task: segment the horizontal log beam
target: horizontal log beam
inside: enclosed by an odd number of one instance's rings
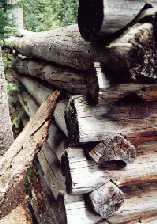
[[[152,224],[156,223],[151,220],[156,220],[155,218],[157,210],[157,202],[156,200],[157,196],[156,183],[155,185],[138,188],[125,193],[125,200],[123,206],[110,218],[105,221],[103,218],[97,215],[92,212],[90,207],[87,206],[90,205],[86,203],[83,196],[79,195],[65,195],[65,199],[64,199],[67,218],[67,223],[69,224],[73,224],[77,219],[79,223],[84,224],[95,224],[99,223],[106,224],[110,223],[115,224],[134,224],[145,223],[143,224],[150,223],[145,221],[149,220],[153,223],[149,222]],[[141,222],[137,221],[141,220]]]
[[[85,70],[86,71],[93,70],[93,65],[94,61],[102,62],[108,77],[109,78],[119,82],[128,82],[128,80],[136,81],[135,78],[141,79],[143,82],[143,76],[149,78],[156,79],[155,72],[152,68],[153,64],[150,70],[150,63],[155,64],[155,49],[154,28],[151,23],[145,23],[143,24],[137,24],[130,28],[121,36],[106,46],[104,46],[104,43],[99,45],[91,45],[83,40],[80,36],[77,26],[71,26],[54,30],[49,32],[45,32],[37,33],[31,36],[20,38],[13,38],[6,41],[4,48],[7,47],[14,49],[21,54],[28,57],[35,58],[39,58],[46,61],[53,62],[80,70]],[[144,60],[147,58],[149,60]]]
[[[125,98],[112,103],[107,104],[107,100],[100,100],[96,106],[89,105],[87,101],[84,96],[73,96],[69,102],[66,111],[65,115],[68,131],[69,137],[74,146],[80,144],[78,143],[83,143],[95,141],[102,141],[108,136],[113,136],[117,134],[120,134],[126,137],[133,145],[137,145],[143,143],[147,141],[157,140],[156,135],[157,131],[156,126],[157,104],[156,102],[147,102],[134,94],[129,95]]]
[[[138,148],[137,157],[132,164],[131,162],[126,166],[120,169],[113,170],[114,163],[111,160],[110,167],[104,170],[99,168],[95,162],[91,160],[87,160],[84,154],[84,150],[80,148],[68,148],[63,156],[62,161],[62,165],[64,172],[65,177],[66,175],[66,185],[68,193],[77,194],[85,194],[90,192],[106,183],[106,181],[111,180],[119,187],[126,187],[138,184],[153,182],[157,182],[157,156],[155,146],[156,148],[156,143],[148,145],[149,146],[145,145]]]

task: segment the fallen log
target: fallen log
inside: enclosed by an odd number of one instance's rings
[[[129,224],[146,223],[148,224],[150,222],[145,222],[145,220],[153,220],[153,216],[156,216],[157,210],[157,199],[156,201],[157,196],[156,183],[155,185],[136,188],[127,192],[125,192],[125,199],[124,203],[120,209],[110,218],[106,220],[105,220],[101,217],[93,213],[93,212],[89,206],[89,204],[85,202],[84,197],[81,195],[65,195],[65,199],[64,200],[67,218],[67,222],[68,224],[72,224],[77,221],[78,223],[85,224],[98,224],[96,223],[106,224],[110,223],[115,224]],[[141,220],[141,222],[137,221]],[[156,222],[152,222],[153,224]],[[154,220],[156,220],[155,217]]]
[[[156,130],[156,123],[157,105],[156,101],[152,102],[147,102],[133,94],[131,97],[127,97],[121,100],[108,104],[106,101],[108,100],[100,100],[96,106],[89,105],[85,97],[81,96],[73,96],[69,102],[66,110],[65,115],[68,132],[69,137],[73,145],[78,145],[78,143],[82,143],[98,141],[103,141],[107,137],[111,137],[120,134],[126,137],[133,145],[137,145],[148,141],[157,140]]]
[[[14,138],[13,137],[12,126],[10,117],[9,112],[8,98],[7,91],[7,83],[4,76],[4,66],[2,61],[1,48],[0,50],[0,159],[8,149],[13,142]]]
[[[3,217],[10,213],[11,210],[15,208],[20,204],[21,204],[26,200],[26,196],[24,188],[24,181],[27,170],[32,164],[32,162],[35,156],[41,148],[43,144],[47,139],[49,126],[52,121],[52,115],[55,109],[56,103],[59,95],[59,91],[55,91],[41,106],[37,112],[32,118],[23,131],[16,139],[12,145],[0,161],[0,217]]]
[[[17,77],[27,90],[28,92],[33,98],[32,100],[34,99],[38,105],[41,105],[51,93],[52,91],[52,89],[46,86],[34,79],[32,79],[29,77],[23,76],[19,76],[17,73]],[[67,137],[68,135],[67,128],[65,123],[64,114],[65,108],[67,104],[67,100],[63,100],[58,103],[57,104],[55,110],[53,114],[55,120],[58,126],[63,132]]]
[[[133,185],[153,182],[157,182],[157,156],[155,148],[156,144],[151,144],[147,146],[147,145],[139,147],[137,154],[137,158],[135,159],[133,163],[130,163],[126,166],[122,168],[120,167],[113,170],[114,164],[113,160],[110,162],[110,166],[105,170],[99,169],[96,163],[91,160],[87,160],[84,154],[85,149],[77,148],[68,148],[65,152],[62,158],[62,168],[64,172],[66,179],[66,187],[68,193],[77,194],[85,194],[90,192],[96,189],[106,183],[107,181],[112,180],[117,186],[122,187],[128,187]]]
[[[135,0],[137,1],[132,1],[120,0],[116,2],[113,0],[107,0],[93,1],[89,0],[87,1],[79,0],[78,19],[78,23],[80,32],[82,36],[85,40],[93,42],[102,40],[103,41],[109,41],[109,39],[113,38],[123,32],[127,27],[132,25],[133,24],[138,21],[143,11],[147,9],[153,7],[149,4],[144,3],[146,2]]]
[[[145,23],[143,24],[137,24],[130,28],[121,36],[107,46],[106,47],[102,44],[94,46],[84,41],[80,36],[77,26],[71,26],[64,28],[57,29],[53,31],[44,33],[34,34],[32,37],[14,38],[7,40],[4,47],[8,47],[14,49],[21,54],[28,57],[37,58],[51,62],[72,67],[79,70],[92,70],[94,61],[98,61],[102,63],[105,68],[108,78],[112,78],[119,82],[128,82],[129,79],[135,81],[135,77],[139,77],[143,76],[153,78],[151,79],[156,79],[154,68],[155,62],[155,57],[156,53],[154,53],[155,50],[154,43],[155,45],[153,26],[151,23]]]
[[[55,87],[73,94],[86,94],[86,78],[90,76],[90,73],[87,73],[79,72],[76,70],[65,67],[39,61],[35,61],[28,59],[23,59],[16,58],[15,62],[13,64],[13,68],[18,74],[30,76],[34,77],[47,82]]]

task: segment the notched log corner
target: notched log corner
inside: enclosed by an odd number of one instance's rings
[[[96,145],[89,153],[90,155],[99,166],[99,167],[114,169],[124,168],[127,164],[128,163],[133,161],[136,157],[136,151],[135,146],[132,145],[128,140],[123,137],[125,136],[119,135],[118,134],[116,135],[106,137],[103,141]]]

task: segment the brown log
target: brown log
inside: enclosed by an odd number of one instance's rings
[[[66,175],[66,185],[68,193],[77,194],[85,194],[90,192],[96,189],[101,186],[109,180],[112,180],[117,186],[121,187],[132,186],[132,185],[148,183],[155,182],[157,181],[157,160],[156,147],[156,143],[150,143],[150,145],[144,145],[139,146],[137,153],[137,157],[132,164],[131,162],[126,166],[120,169],[113,169],[114,165],[113,161],[110,162],[110,166],[104,170],[99,168],[95,162],[91,160],[87,160],[84,154],[84,149],[78,148],[68,148],[62,158],[62,165],[64,172],[65,177]]]
[[[47,82],[53,86],[67,91],[73,94],[86,94],[86,77],[90,77],[90,73],[78,72],[79,71],[73,69],[69,69],[69,68],[64,66],[60,66],[53,64],[43,62],[39,61],[36,61],[28,59],[23,59],[16,58],[16,59],[13,65],[14,70],[19,74],[24,75],[31,76]]]
[[[19,53],[28,57],[37,58],[63,65],[64,65],[80,70],[89,70],[93,69],[93,62],[96,61],[102,62],[108,77],[109,78],[119,82],[128,82],[128,80],[136,81],[135,78],[142,76],[141,80],[143,81],[143,76],[152,78],[152,79],[156,78],[154,69],[155,59],[155,54],[153,25],[150,23],[145,23],[143,24],[137,24],[130,28],[121,36],[107,46],[106,47],[102,44],[94,46],[84,41],[80,36],[77,26],[71,26],[54,30],[49,32],[38,33],[28,37],[18,38],[13,38],[6,41],[5,46],[13,48]],[[149,66],[151,62],[152,66]]]
[[[93,159],[99,166],[99,167],[103,167],[107,166],[108,162],[113,161],[121,163],[121,167],[122,165],[124,166],[128,163],[133,161],[135,159],[136,155],[136,151],[134,146],[122,136],[120,135],[116,135],[112,137],[107,137],[100,143],[95,146],[89,153],[89,154]]]
[[[0,217],[7,215],[10,211],[25,200],[26,195],[24,189],[24,179],[28,168],[31,167],[33,159],[38,152],[41,148],[43,144],[47,139],[49,126],[52,121],[52,115],[55,109],[56,104],[59,94],[57,90],[43,103],[37,112],[32,118],[21,134],[18,136],[12,145],[2,158],[0,162]]]
[[[95,106],[89,105],[85,97],[81,96],[72,96],[67,107],[65,116],[68,130],[69,137],[74,146],[79,144],[77,143],[83,143],[95,141],[103,141],[107,136],[111,137],[117,135],[115,134],[120,134],[126,137],[133,145],[137,145],[148,141],[157,140],[156,135],[157,130],[156,127],[156,123],[157,105],[156,101],[152,102],[148,102],[140,98],[133,94],[132,93],[130,98],[129,96],[122,100],[117,101],[113,103],[108,104],[106,99],[101,101]]]
[[[5,153],[13,142],[14,139],[13,138],[12,126],[10,117],[9,112],[8,98],[7,91],[7,83],[4,76],[4,66],[2,61],[1,48],[0,50],[0,157]]]
[[[73,224],[77,219],[77,223],[86,224],[98,224],[96,223],[106,224],[110,223],[115,224],[137,224],[141,223],[148,224],[150,219],[151,222],[152,220],[151,224],[155,224],[156,219],[155,218],[155,217],[157,213],[157,199],[156,201],[157,195],[156,184],[154,184],[154,185],[136,188],[134,186],[134,189],[125,192],[125,199],[124,203],[120,209],[110,218],[106,220],[105,220],[101,217],[93,213],[93,212],[89,206],[89,204],[85,202],[84,197],[80,195],[65,195],[65,200],[64,198],[67,218],[67,223],[69,224]],[[138,221],[141,220],[141,222]]]
[[[122,205],[124,202],[124,195],[123,193],[117,186],[110,182],[109,182],[99,187],[89,194],[90,201],[94,211],[102,217],[106,219],[107,219],[113,215]]]
[[[153,7],[149,4],[145,4],[145,2],[137,0],[136,1],[132,1],[120,0],[115,2],[114,0],[105,0],[93,1],[89,0],[87,1],[79,0],[78,19],[78,23],[80,32],[82,36],[85,40],[93,42],[96,41],[101,41],[99,40],[107,41],[112,38],[113,38],[123,32],[127,27],[132,25],[139,20],[143,11],[147,9]]]

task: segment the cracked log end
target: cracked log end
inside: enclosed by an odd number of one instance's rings
[[[114,184],[110,182],[108,182],[108,183],[100,187],[89,194],[89,197],[91,201],[91,203],[96,213],[100,215],[102,217],[107,219],[108,218],[114,214],[121,206],[124,202],[124,193]]]
[[[101,167],[107,167],[111,165],[112,165],[111,167],[112,169],[115,167],[112,167],[115,165],[117,169],[117,166],[123,168],[127,163],[131,162],[135,159],[136,155],[136,151],[134,146],[126,139],[121,135],[114,135],[116,136],[107,137],[93,149],[89,152],[90,155],[97,164]]]

